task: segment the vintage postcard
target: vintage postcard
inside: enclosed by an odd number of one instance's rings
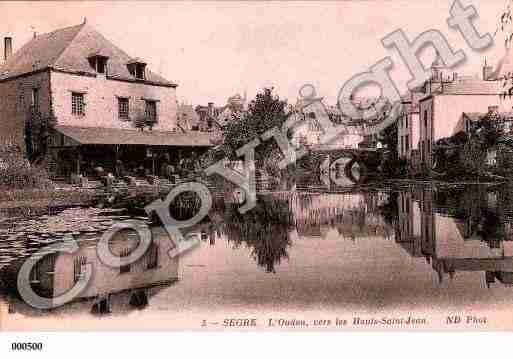
[[[513,60],[513,0],[397,1],[261,2],[0,2],[0,50],[0,331],[246,331],[513,331]],[[38,342],[13,343],[12,351],[40,350]]]

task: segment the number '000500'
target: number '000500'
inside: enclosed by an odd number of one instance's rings
[[[43,349],[43,344],[40,342],[36,343],[30,342],[16,342],[12,343],[12,350],[15,351],[39,351]]]

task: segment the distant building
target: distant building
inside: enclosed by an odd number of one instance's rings
[[[235,95],[228,98],[227,103],[224,107],[220,109],[220,112],[217,119],[218,123],[222,126],[226,126],[231,121],[240,120],[247,109],[247,100],[245,94],[243,98],[239,93]]]
[[[178,105],[177,112],[177,127],[182,131],[200,131],[200,119],[197,113],[191,104],[185,104],[183,103]]]
[[[489,65],[484,65],[482,78],[459,77],[455,72],[449,76],[439,56],[432,65],[432,78],[426,82],[423,89],[425,96],[419,100],[419,138],[420,162],[430,168],[433,164],[432,152],[434,143],[441,138],[450,137],[459,132],[466,130],[466,114],[476,112],[485,112],[491,106],[495,106],[500,111],[510,111],[513,104],[512,96],[503,96],[503,78],[509,76],[511,63],[509,51],[494,72]]]
[[[230,96],[227,100],[227,104],[223,106],[215,106],[213,102],[209,102],[207,106],[197,105],[195,111],[199,119],[199,131],[214,131],[220,128],[224,128],[230,121],[240,119],[247,110],[247,99],[246,93],[243,98],[240,94],[235,94],[234,96]]]
[[[418,151],[420,138],[419,121],[419,99],[425,95],[418,89],[414,91],[409,91],[407,95],[402,98],[403,111],[397,122],[397,133],[398,137],[397,146],[397,151],[400,158],[412,160],[413,154]]]
[[[215,107],[213,102],[209,102],[207,106],[199,105],[195,107],[195,111],[199,119],[198,129],[199,131],[208,132],[216,130],[222,126],[216,121],[222,109],[218,107]]]
[[[311,147],[335,149],[336,148],[358,148],[358,144],[363,141],[363,137],[361,133],[362,128],[358,125],[352,126],[345,126],[348,123],[357,123],[345,117],[337,107],[325,105],[322,97],[305,100],[299,98],[292,110],[292,116],[295,116],[297,124],[294,128],[291,142],[296,145],[302,145]],[[322,123],[330,123],[334,126],[343,125],[347,129],[338,135],[327,143],[323,143],[324,139],[325,129]]]

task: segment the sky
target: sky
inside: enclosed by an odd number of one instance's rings
[[[452,0],[391,1],[267,2],[260,1],[242,2],[179,2],[175,1],[155,2],[0,2],[0,37],[13,36],[14,51],[31,39],[33,32],[44,33],[81,23],[86,16],[88,23],[131,56],[144,58],[151,70],[179,84],[177,91],[178,101],[195,105],[213,102],[223,106],[229,96],[246,91],[250,100],[263,87],[274,87],[276,94],[292,103],[296,101],[299,89],[305,84],[314,84],[318,95],[324,96],[328,103],[335,104],[339,92],[344,83],[354,75],[364,71],[386,56],[391,56],[395,65],[391,75],[402,93],[406,90],[405,83],[411,76],[395,51],[382,47],[380,39],[399,28],[412,40],[422,32],[432,29],[441,31],[455,50],[462,49],[467,56],[467,61],[454,71],[467,75],[480,74],[484,58],[493,66],[504,54],[503,37],[499,34],[494,45],[486,52],[476,53],[470,49],[459,32],[449,28],[446,22]],[[495,32],[500,14],[506,6],[507,0],[461,0],[463,5],[474,5],[479,15],[474,21],[480,33]],[[424,64],[429,66],[435,53],[428,47],[420,56]]]

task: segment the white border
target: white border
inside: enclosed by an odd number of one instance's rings
[[[288,332],[259,333],[187,332],[148,332],[100,333],[96,332],[68,333],[5,333],[0,333],[0,358],[56,358],[91,359],[93,355],[99,358],[139,358],[150,359],[150,355],[156,358],[235,358],[239,359],[296,358],[404,358],[427,359],[452,357],[457,358],[485,358],[508,353],[511,341],[511,333],[474,333],[464,332],[456,333],[440,332],[436,333],[386,332],[361,333],[309,332],[294,333]],[[44,349],[40,352],[14,352],[10,350],[12,341],[43,341]]]

